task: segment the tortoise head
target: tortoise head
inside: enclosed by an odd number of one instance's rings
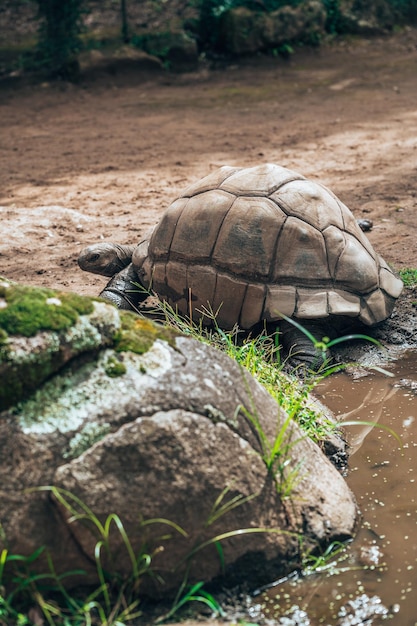
[[[82,250],[78,258],[78,264],[82,270],[106,276],[113,276],[122,270],[130,263],[135,246],[124,246],[109,242],[94,244]]]

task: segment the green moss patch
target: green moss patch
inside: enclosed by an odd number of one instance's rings
[[[47,352],[37,355],[36,361],[12,365],[7,362],[7,353],[3,354],[0,349],[0,377],[6,384],[0,383],[0,412],[15,404],[26,397],[54,372],[60,368],[63,362],[60,352],[51,353]]]
[[[105,365],[105,371],[108,376],[114,378],[124,375],[126,373],[127,369],[124,363],[120,360],[115,357],[110,357],[107,361]]]
[[[26,337],[30,337],[43,330],[62,331],[73,325],[81,314],[87,314],[93,312],[93,304],[90,300],[74,294],[62,294],[46,288],[36,288],[14,284],[0,278],[0,296],[2,303],[0,310],[0,327],[4,341],[5,334],[10,335],[22,335]]]
[[[147,319],[138,317],[135,313],[120,311],[122,326],[115,336],[115,351],[122,352],[130,351],[139,354],[144,354],[151,348],[156,339],[161,339],[166,341],[172,346],[176,337],[180,335],[178,331],[172,328],[161,326]]]
[[[107,304],[94,306],[94,300],[70,293],[63,293],[45,288],[37,288],[16,284],[0,277],[0,381],[0,412],[16,404],[41,388],[42,384],[61,369],[67,361],[82,353],[90,353],[89,359],[105,347],[112,348],[116,353],[107,359],[105,369],[107,376],[114,378],[122,376],[126,373],[126,366],[120,353],[129,351],[138,354],[144,354],[152,347],[156,339],[164,340],[172,345],[179,331],[161,326],[130,312],[118,311]],[[94,319],[88,316],[94,312]]]
[[[81,316],[94,312],[93,300],[70,293],[62,293],[46,288],[38,288],[20,285],[0,277],[0,411],[6,409],[27,396],[55,372],[59,370],[68,358],[68,350],[61,349],[60,337],[75,327]],[[35,336],[43,330],[43,335]],[[95,348],[98,340],[93,344]]]

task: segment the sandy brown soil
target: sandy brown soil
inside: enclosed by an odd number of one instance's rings
[[[83,246],[103,239],[134,243],[185,186],[223,164],[247,166],[269,161],[292,168],[329,186],[359,217],[371,217],[375,226],[369,236],[377,251],[397,268],[417,265],[417,30],[409,29],[388,37],[369,40],[346,40],[316,49],[299,50],[289,61],[263,57],[237,62],[212,71],[205,67],[193,75],[146,74],[127,71],[88,80],[78,85],[47,84],[0,88],[0,215],[1,219],[0,274],[21,282],[96,294],[107,279],[80,272],[76,257]]]

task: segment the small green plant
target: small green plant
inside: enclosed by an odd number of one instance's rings
[[[406,287],[411,288],[417,286],[417,269],[413,268],[404,268],[399,271],[399,273],[400,277]]]
[[[170,619],[174,616],[178,614],[181,609],[188,603],[196,602],[203,603],[211,609],[213,616],[223,616],[224,614],[223,609],[214,597],[214,596],[202,588],[204,583],[200,581],[194,585],[190,585],[188,589],[184,590],[180,596],[176,598],[170,610],[160,618],[156,620],[155,624],[160,624]]]
[[[308,329],[294,319],[287,316],[281,313],[280,316],[295,327],[309,339],[313,345],[315,350],[320,356],[324,365],[321,369],[322,376],[327,371],[329,362],[328,355],[328,351],[333,347],[338,344],[358,339],[367,341],[373,343],[379,347],[382,347],[381,343],[373,337],[364,334],[358,333],[351,334],[336,338],[332,340],[326,336],[320,339],[316,338]]]
[[[293,415],[288,414],[278,431],[272,443],[264,432],[256,412],[252,413],[243,407],[239,407],[240,410],[254,429],[256,433],[261,446],[261,456],[266,466],[269,473],[274,477],[276,485],[277,491],[283,499],[288,498],[291,494],[296,484],[301,478],[300,473],[301,463],[292,468],[290,454],[293,447],[297,444],[300,438],[292,440],[292,426],[294,423]]]
[[[85,525],[97,540],[92,558],[95,562],[100,586],[85,597],[79,597],[68,593],[63,583],[65,577],[77,575],[82,577],[85,573],[81,570],[71,571],[59,576],[56,572],[51,558],[47,556],[49,571],[41,574],[34,574],[30,566],[45,552],[42,546],[30,556],[10,555],[5,548],[0,555],[0,611],[16,620],[20,613],[14,607],[21,604],[34,603],[49,626],[83,626],[87,625],[122,626],[138,618],[141,614],[139,608],[138,590],[143,576],[152,574],[151,567],[153,554],[149,554],[145,549],[135,553],[128,535],[119,516],[115,514],[109,514],[103,524],[89,507],[76,496],[65,490],[48,486],[32,490],[50,492],[53,496],[70,515],[68,523],[79,522]],[[128,575],[123,576],[119,573],[117,565],[119,555],[113,554],[111,542],[111,536],[114,530],[119,534],[130,561],[131,570]],[[141,528],[154,523],[163,524],[183,535],[187,534],[177,524],[164,519],[153,519],[142,522]],[[23,616],[18,624],[29,624]],[[7,595],[1,590],[11,588]]]
[[[348,558],[348,542],[334,541],[323,551],[313,552],[309,552],[304,555],[302,561],[302,575],[307,576],[313,574],[326,572],[329,573],[336,573],[336,571],[340,571],[340,563]]]

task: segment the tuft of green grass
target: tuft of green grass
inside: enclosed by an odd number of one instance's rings
[[[81,570],[69,571],[59,576],[55,570],[52,559],[43,546],[29,556],[10,554],[7,548],[0,549],[0,626],[32,626],[32,621],[27,614],[36,615],[36,623],[52,626],[126,626],[139,623],[138,618],[143,618],[140,606],[140,587],[145,576],[159,577],[152,567],[153,556],[163,551],[164,547],[157,547],[153,553],[149,552],[143,542],[137,553],[120,517],[114,513],[108,515],[102,523],[97,516],[82,500],[69,491],[53,486],[46,486],[29,490],[33,492],[49,492],[69,515],[68,523],[82,523],[95,539],[94,550],[90,557],[96,568],[99,586],[90,592],[81,586],[79,592],[67,591],[64,578],[76,576],[81,577],[86,573]],[[186,556],[177,566],[186,565],[186,572],[170,609],[156,620],[157,625],[178,615],[187,604],[197,602],[209,607],[216,616],[224,616],[223,610],[215,598],[203,588],[204,582],[188,583],[189,563],[204,549],[211,546],[216,550],[223,570],[225,565],[221,541],[256,533],[271,533],[291,536],[301,542],[301,538],[298,534],[277,528],[251,527],[227,531],[207,539],[197,537]],[[227,486],[217,497],[208,518],[202,528],[203,532],[233,509],[247,503],[257,496],[228,496],[231,487]],[[145,527],[152,524],[164,524],[170,531],[162,537],[169,540],[172,531],[185,537],[191,537],[177,524],[162,517],[139,521],[137,533],[142,533]],[[118,571],[120,548],[113,549],[114,532],[119,535],[130,562],[130,572],[123,574]],[[41,555],[46,558],[49,570],[42,573],[35,573],[32,566]],[[0,524],[0,539],[7,546],[6,538]]]
[[[204,308],[205,319],[211,321],[211,327],[200,322],[194,322],[181,316],[166,302],[161,302],[157,306],[167,325],[174,327],[184,334],[223,351],[257,379],[290,417],[290,421],[295,420],[307,436],[318,444],[334,433],[337,427],[334,422],[319,412],[312,402],[309,395],[315,385],[333,370],[323,368],[317,376],[311,375],[309,379],[302,382],[295,376],[290,376],[284,373],[283,369],[285,364],[281,359],[281,355],[278,330],[272,335],[265,330],[257,335],[246,334],[236,326],[229,331],[223,331],[216,323],[217,312]]]
[[[417,269],[413,268],[404,268],[398,271],[401,279],[406,287],[410,288],[415,287],[417,286]]]
[[[50,493],[69,514],[69,524],[76,522],[83,524],[92,534],[96,541],[91,560],[95,562],[99,586],[91,592],[82,595],[68,592],[65,586],[65,578],[76,575],[82,577],[86,573],[81,570],[67,572],[61,575],[57,575],[50,555],[46,554],[49,570],[42,573],[34,573],[33,564],[46,550],[42,547],[29,556],[10,554],[5,547],[0,553],[0,626],[15,624],[25,626],[32,623],[19,607],[29,607],[39,615],[40,623],[50,626],[126,626],[141,616],[140,603],[138,592],[143,576],[152,575],[151,567],[153,554],[147,552],[145,546],[136,553],[120,517],[116,513],[111,514],[102,522],[88,506],[75,495],[65,490],[50,485],[31,490],[39,492],[45,491]],[[112,548],[112,537],[115,530],[120,536],[130,562],[130,572],[124,576],[119,572],[117,565],[119,553],[115,554]],[[153,523],[164,524],[182,535],[186,535],[185,531],[175,523],[164,519],[151,519],[139,523],[140,528]]]

